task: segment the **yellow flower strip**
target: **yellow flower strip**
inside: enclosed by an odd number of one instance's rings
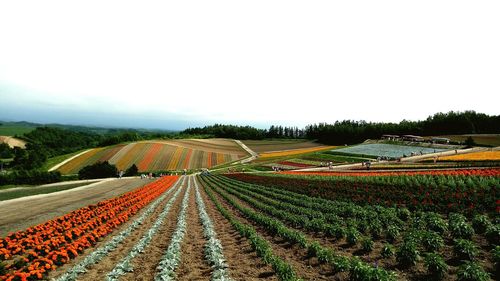
[[[500,151],[484,151],[482,152],[477,152],[447,156],[439,158],[441,160],[462,161],[488,161],[486,160],[496,161],[500,160]]]
[[[328,150],[336,148],[336,146],[323,146],[319,147],[307,148],[301,149],[287,150],[283,151],[271,152],[262,153],[258,156],[261,158],[265,158],[280,157],[294,155],[308,153],[320,151],[324,150]]]

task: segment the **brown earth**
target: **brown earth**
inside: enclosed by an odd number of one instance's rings
[[[252,248],[249,241],[244,237],[242,237],[234,227],[222,215],[216,208],[214,204],[207,195],[204,190],[203,185],[200,185],[200,192],[206,207],[207,214],[209,215],[212,220],[218,238],[221,242],[223,249],[224,256],[228,266],[228,271],[231,278],[242,281],[249,280],[278,280],[271,266],[265,264]]]
[[[302,248],[298,245],[291,244],[281,238],[270,235],[264,227],[248,219],[241,213],[218,194],[214,190],[213,192],[220,203],[229,211],[241,222],[253,226],[259,235],[261,235],[271,246],[274,254],[282,258],[283,260],[291,265],[298,276],[306,280],[344,280],[345,276],[341,274],[334,274],[330,266],[319,263],[317,259],[308,255],[307,250]],[[242,205],[246,207],[243,202]]]
[[[6,143],[12,148],[16,147],[25,148],[26,146],[26,142],[22,140],[9,136],[0,136],[0,143]]]
[[[236,154],[242,156],[246,156],[247,152],[240,147],[234,140],[226,139],[182,139],[178,140],[164,140],[144,141],[149,142],[161,143],[193,149],[205,151],[209,152],[213,152],[227,154]]]
[[[0,237],[5,237],[8,233],[24,229],[45,222],[49,220],[66,214],[72,211],[100,201],[118,196],[150,182],[151,181],[142,179],[117,179],[97,184],[87,188],[66,191],[61,193],[57,192],[34,198],[26,197],[21,200],[17,199],[0,202]]]

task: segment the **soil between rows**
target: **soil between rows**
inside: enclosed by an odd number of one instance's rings
[[[213,192],[219,202],[240,221],[246,224],[252,225],[262,237],[269,242],[274,254],[280,257],[291,265],[299,277],[305,280],[344,280],[347,278],[342,274],[334,274],[330,266],[319,263],[316,257],[310,257],[305,249],[301,248],[300,246],[291,244],[281,238],[270,235],[268,233],[262,226],[248,219],[241,213],[218,194],[214,190]],[[244,202],[240,202],[243,206],[248,207]]]
[[[200,184],[200,193],[205,204],[207,213],[212,220],[218,238],[221,242],[228,267],[230,277],[236,280],[278,280],[271,266],[265,264],[252,248],[249,241],[238,233],[229,222],[216,208],[216,207],[205,192],[202,184]]]

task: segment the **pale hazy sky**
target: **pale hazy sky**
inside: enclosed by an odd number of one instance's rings
[[[469,109],[490,114],[500,114],[500,1],[372,1],[234,1],[38,1],[2,1],[0,5],[0,119],[104,125],[175,128],[219,122],[256,125],[263,127],[276,123],[301,126],[311,123],[348,119],[378,121],[418,120],[440,111]]]

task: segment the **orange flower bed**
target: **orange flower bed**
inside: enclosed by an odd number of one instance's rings
[[[283,151],[271,152],[262,153],[258,156],[261,158],[265,158],[280,157],[294,155],[307,153],[320,151],[324,150],[328,150],[336,148],[336,146],[320,146],[322,147],[318,147],[299,149],[287,150]]]
[[[500,176],[500,168],[491,168],[487,169],[474,169],[452,170],[437,170],[415,171],[377,171],[355,172],[333,172],[311,171],[302,172],[298,171],[288,171],[280,172],[280,174],[299,175],[324,176],[400,176],[423,175],[458,175],[481,176]]]
[[[37,280],[46,278],[48,272],[68,262],[80,254],[86,249],[95,245],[99,239],[109,234],[120,225],[126,222],[142,208],[158,197],[177,181],[178,176],[167,176],[137,189],[114,198],[102,201],[94,205],[90,205],[44,223],[10,234],[4,238],[0,238],[0,260],[6,263],[5,269],[7,273],[0,277],[1,281],[30,280]]]
[[[447,156],[440,158],[440,160],[455,161],[500,161],[500,151],[486,151],[482,152],[477,152]]]

